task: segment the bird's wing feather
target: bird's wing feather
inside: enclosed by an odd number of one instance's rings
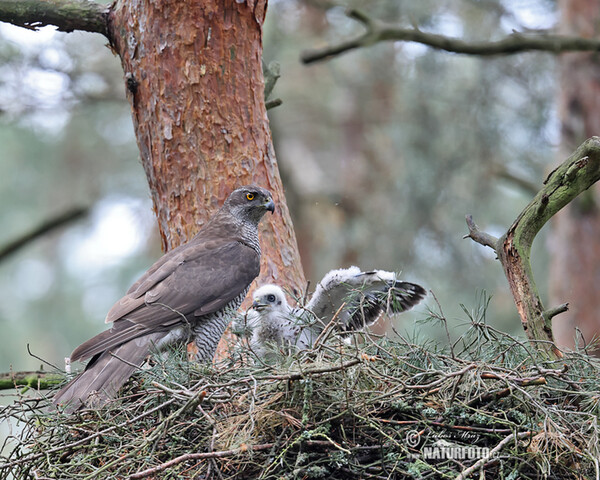
[[[176,324],[182,322],[183,319],[175,315],[171,315],[167,320],[164,316],[159,328],[155,326],[151,328],[146,325],[132,322],[127,319],[121,319],[114,323],[111,328],[100,333],[78,346],[72,353],[70,357],[71,361],[81,361],[103,352],[109,349],[115,348],[128,341],[157,331],[165,331]],[[155,309],[148,307],[148,309],[153,311],[156,317],[165,312],[159,312]],[[168,310],[166,313],[171,314]]]
[[[168,277],[185,262],[192,261],[196,259],[205,257],[207,252],[218,252],[220,247],[226,242],[223,240],[214,240],[197,244],[192,243],[181,245],[167,253],[158,260],[130,287],[125,296],[116,303],[107,314],[105,322],[110,323],[137,308],[146,301],[144,295],[151,289]]]
[[[402,282],[395,280],[388,280],[371,284],[358,293],[348,310],[349,316],[346,323],[341,327],[349,331],[359,330],[375,323],[384,312],[388,314],[397,314],[408,310],[420,302],[426,296],[426,291],[419,285],[408,282]]]
[[[382,270],[376,270],[365,272],[354,266],[347,269],[332,270],[319,283],[306,308],[311,311],[326,324],[333,319],[336,312],[345,304],[337,319],[337,323],[342,330],[360,329],[375,322],[384,311],[392,313],[399,313],[410,308],[420,301],[425,295],[425,290],[418,285],[405,282],[397,282],[395,273]]]
[[[113,325],[111,329],[102,332],[78,346],[72,353],[70,357],[71,361],[77,361],[89,358],[117,345],[124,343],[127,339],[134,338],[144,330],[143,326],[137,325],[127,320],[121,320]]]
[[[112,308],[116,318],[112,328],[99,334],[81,345],[72,353],[71,360],[83,360],[110,348],[114,348],[132,339],[154,332],[167,330],[179,324],[185,324],[189,315],[205,315],[221,309],[242,293],[259,273],[260,263],[258,254],[248,246],[235,241],[221,244],[218,248],[208,249],[196,249],[194,256],[188,255],[188,260],[181,263],[142,297],[133,300],[128,296]]]
[[[140,287],[143,283],[151,277],[164,265],[169,262],[175,257],[179,255],[182,250],[190,244],[182,244],[166,253],[157,260],[127,291],[125,295],[135,295],[135,293]]]
[[[165,255],[150,268],[128,291],[125,296],[115,303],[106,316],[105,323],[110,323],[122,317],[145,303],[144,295],[153,287],[173,273],[184,261],[185,251],[181,252],[172,251]],[[197,247],[193,253],[198,253],[197,250],[202,249],[203,245]]]
[[[251,248],[239,242],[234,241],[221,245],[218,249],[204,252],[200,255],[183,263],[167,278],[146,293],[146,303],[163,304],[177,312],[187,315],[193,313],[196,317],[215,312],[223,308],[247,289],[249,285],[259,273],[260,267],[260,259],[258,254]],[[127,317],[135,322],[148,321],[129,315]]]
[[[132,293],[127,295],[114,305],[107,316],[109,322],[125,317],[134,322],[156,327],[152,319],[157,317],[155,310],[143,308],[147,304],[163,305],[172,310],[174,316],[187,315],[197,311],[196,316],[216,311],[241,293],[252,280],[258,275],[260,266],[258,254],[251,248],[237,241],[227,242],[208,242],[182,251],[163,264],[144,280]]]
[[[326,324],[330,321],[342,305],[350,300],[350,296],[353,290],[362,284],[362,280],[358,280],[358,276],[362,273],[359,268],[354,266],[347,269],[332,270],[324,276],[317,286],[314,293],[306,306],[307,309],[313,313]]]

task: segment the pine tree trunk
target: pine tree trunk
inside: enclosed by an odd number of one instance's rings
[[[551,305],[569,302],[569,311],[554,318],[553,328],[557,345],[561,347],[574,348],[577,327],[580,331],[578,344],[589,343],[600,334],[600,263],[600,227],[599,190],[597,186],[584,193],[556,216],[550,238],[551,256],[550,287]],[[561,80],[560,100],[562,127],[562,143],[559,158],[565,158],[586,138],[600,134],[600,74],[600,59],[597,53],[570,53],[559,56]],[[597,37],[600,32],[600,3],[596,0],[560,0],[562,33],[579,35],[585,37]],[[595,348],[595,354],[600,353],[600,349]]]
[[[305,283],[292,224],[286,204],[273,148],[263,96],[262,51],[262,28],[267,4],[266,0],[238,2],[234,0],[177,1],[119,0],[111,10],[109,24],[113,47],[122,61],[142,163],[147,175],[164,249],[168,250],[191,238],[233,189],[244,184],[255,183],[272,191],[277,207],[276,214],[264,221],[261,230],[263,257],[260,282],[274,281],[300,289]]]

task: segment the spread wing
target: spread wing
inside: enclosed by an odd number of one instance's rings
[[[357,330],[374,323],[383,312],[394,313],[400,313],[411,308],[422,300],[426,294],[425,290],[419,285],[407,282],[397,281],[395,273],[379,270],[364,272],[357,267],[351,267],[347,269],[332,270],[319,283],[306,308],[311,311],[326,324],[331,321],[340,308],[336,321],[342,331]]]
[[[260,265],[259,255],[251,248],[237,241],[221,242],[214,241],[196,245],[189,245],[170,256],[156,268],[156,264],[136,283],[137,287],[115,304],[106,318],[110,321],[116,321],[111,329],[101,333],[78,347],[71,356],[72,360],[84,359],[137,337],[156,331],[167,330],[185,322],[188,315],[202,316],[222,309],[244,291],[259,273]]]
[[[347,269],[332,270],[324,276],[317,286],[317,287],[306,307],[309,310],[318,318],[322,320],[325,325],[331,321],[333,317],[342,305],[348,307],[353,293],[357,293],[356,289],[363,284],[359,278],[362,273],[359,268],[354,266]]]

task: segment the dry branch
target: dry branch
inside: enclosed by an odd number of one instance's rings
[[[256,452],[273,448],[274,443],[267,443],[269,444],[249,445],[245,445],[236,449],[221,451],[198,453],[192,453],[184,454],[167,462],[134,474],[130,475],[130,479],[136,479],[145,478],[165,470],[170,467],[174,466],[185,461],[192,460],[200,460],[214,458],[224,458],[247,452]]]
[[[310,369],[293,373],[289,373],[278,375],[257,377],[258,380],[297,380],[313,375],[320,375],[333,372],[340,371],[361,363],[361,359],[354,359],[339,365]]]
[[[47,25],[55,25],[59,31],[70,32],[77,30],[99,33],[108,36],[107,22],[109,7],[91,1],[67,0],[0,0],[0,21],[9,23],[26,28],[34,30]]]
[[[49,233],[54,230],[79,219],[88,213],[89,208],[85,207],[78,207],[64,212],[52,218],[51,217],[18,238],[0,247],[0,261],[2,261],[7,257],[19,250],[40,237]]]
[[[493,448],[490,452],[490,458],[494,455],[499,453],[506,445],[512,442],[517,442],[517,440],[527,438],[532,436],[534,432],[526,431],[528,432],[520,432],[516,434],[512,433],[507,436]],[[456,478],[455,480],[464,480],[473,473],[482,468],[489,458],[482,458],[476,462],[476,463],[462,471]]]
[[[577,468],[583,476],[593,473],[599,429],[586,405],[600,394],[600,366],[579,354],[568,354],[563,361],[569,368],[549,369],[524,346],[508,335],[495,338],[492,328],[474,323],[464,336],[459,357],[449,357],[436,346],[432,349],[386,338],[359,346],[323,344],[320,349],[282,356],[274,366],[248,364],[249,350],[243,349],[214,368],[187,363],[183,355],[168,358],[156,357],[148,370],[140,371],[118,399],[99,410],[87,410],[71,416],[45,410],[44,398],[22,398],[0,411],[0,420],[22,424],[17,445],[0,454],[0,479],[29,477],[34,471],[37,478],[225,478],[412,478],[417,468],[420,478],[465,476],[480,469],[491,478],[502,474],[531,479],[541,474],[535,452],[516,440],[532,435],[547,439],[558,429],[569,438],[569,444],[548,444],[543,457],[557,477],[568,478],[573,471],[572,455],[577,455]],[[488,456],[460,459],[428,458],[425,451],[438,448],[438,439],[445,439],[452,449],[473,448],[493,454],[502,451],[502,466]],[[487,339],[473,344],[470,338],[484,327]],[[436,389],[406,389],[406,385],[430,387],[434,381]],[[407,445],[414,432],[418,432],[419,444]],[[503,351],[503,364],[488,363]],[[298,370],[306,374],[300,380],[294,376]],[[471,404],[473,398],[490,400]]]
[[[551,326],[552,317],[566,310],[567,304],[548,310],[544,310],[535,282],[530,263],[530,255],[533,242],[537,234],[549,219],[578,195],[589,188],[600,179],[600,137],[592,137],[583,143],[568,159],[548,176],[543,187],[521,213],[506,233],[498,240],[491,236],[480,231],[470,216],[466,217],[469,233],[465,238],[470,238],[476,242],[494,249],[507,277],[524,330],[532,343],[549,358],[556,359],[562,356],[561,352],[555,347]]]
[[[404,28],[374,19],[357,9],[350,9],[347,13],[348,17],[358,21],[366,28],[365,33],[353,39],[319,49],[305,51],[301,55],[302,62],[308,64],[325,60],[357,48],[366,47],[385,41],[400,41],[421,43],[435,49],[461,54],[485,56],[514,54],[529,51],[542,51],[556,54],[569,51],[600,51],[600,40],[587,38],[544,34],[530,35],[515,33],[499,41],[467,42],[457,38],[436,34],[424,32],[416,28]]]

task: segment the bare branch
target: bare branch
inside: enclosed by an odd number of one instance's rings
[[[508,280],[523,327],[530,341],[543,340],[534,343],[551,358],[562,357],[561,353],[555,346],[548,314],[544,309],[535,283],[529,259],[532,245],[536,235],[550,218],[582,192],[586,190],[600,179],[600,137],[592,137],[586,141],[546,179],[545,184],[500,240],[502,247],[496,250]],[[553,314],[558,314],[558,309]]]
[[[91,1],[65,0],[0,0],[0,21],[34,30],[47,25],[55,25],[59,31],[69,32],[80,30],[103,34],[108,37],[107,23],[109,8],[105,5],[98,4]]]
[[[271,449],[276,444],[272,443],[267,444],[249,445],[244,445],[238,448],[230,450],[210,452],[200,453],[187,453],[154,467],[139,472],[129,476],[129,479],[139,479],[154,475],[180,463],[190,460],[200,460],[214,458],[221,458],[228,457],[249,451],[253,452]]]
[[[551,318],[569,309],[567,303],[552,309],[544,310],[534,279],[529,259],[532,245],[536,235],[549,219],[578,195],[600,179],[600,137],[592,137],[585,142],[561,165],[551,172],[534,198],[518,217],[502,238],[498,239],[480,231],[470,215],[466,217],[469,233],[463,238],[470,238],[476,242],[494,249],[497,254],[509,283],[523,327],[528,337],[536,348],[550,358],[560,358],[563,354],[555,347],[551,324]]]
[[[298,372],[286,374],[278,375],[270,375],[266,376],[258,377],[259,380],[298,380],[306,377],[312,375],[320,375],[331,372],[339,371],[361,363],[361,359],[354,359],[347,362],[341,364],[329,367],[316,368]]]
[[[498,240],[480,231],[470,215],[466,217],[470,233],[464,238],[470,238],[479,243],[493,248],[496,252],[506,275],[524,329],[529,339],[536,348],[548,358],[561,358],[562,354],[555,345],[551,325],[552,317],[568,309],[567,303],[546,311],[543,307],[534,279],[529,259],[533,242],[537,234],[548,220],[573,199],[600,179],[600,137],[592,137],[585,142],[561,165],[550,174],[534,198],[521,213],[506,233]]]
[[[281,99],[279,98],[274,98],[276,99],[266,101],[265,104],[266,109],[269,110],[276,107],[281,105],[283,103]]]
[[[498,242],[497,238],[489,234],[480,231],[478,226],[475,224],[471,215],[466,215],[466,222],[469,229],[469,234],[464,236],[463,238],[470,238],[477,243],[491,248],[496,251]]]
[[[349,17],[361,22],[366,29],[365,33],[353,39],[319,49],[305,51],[301,55],[301,61],[306,64],[325,60],[357,48],[370,46],[383,41],[400,41],[421,43],[435,49],[461,54],[485,56],[514,54],[529,51],[542,51],[556,54],[569,51],[600,51],[600,39],[543,34],[529,35],[515,33],[497,41],[467,42],[457,38],[436,34],[424,32],[416,28],[404,28],[376,20],[369,17],[359,10],[351,9],[346,13]]]
[[[551,321],[553,317],[561,313],[568,311],[569,305],[568,303],[564,303],[556,307],[552,308],[551,308],[543,312],[542,315],[547,325],[551,325]]]
[[[47,220],[35,227],[30,231],[0,248],[0,261],[4,260],[9,256],[38,238],[52,231],[80,218],[88,213],[90,207],[76,207]]]
[[[281,77],[280,66],[279,62],[272,61],[267,65],[263,60],[263,72],[265,85],[264,90],[264,95],[265,101],[269,99],[277,81]]]
[[[517,440],[527,438],[532,436],[535,432],[525,431],[527,432],[512,433],[507,436],[492,449],[490,451],[488,457],[484,457],[480,459],[472,465],[461,472],[456,478],[456,480],[463,480],[467,478],[475,472],[482,468],[492,457],[500,452],[504,446],[512,442],[516,442]]]

